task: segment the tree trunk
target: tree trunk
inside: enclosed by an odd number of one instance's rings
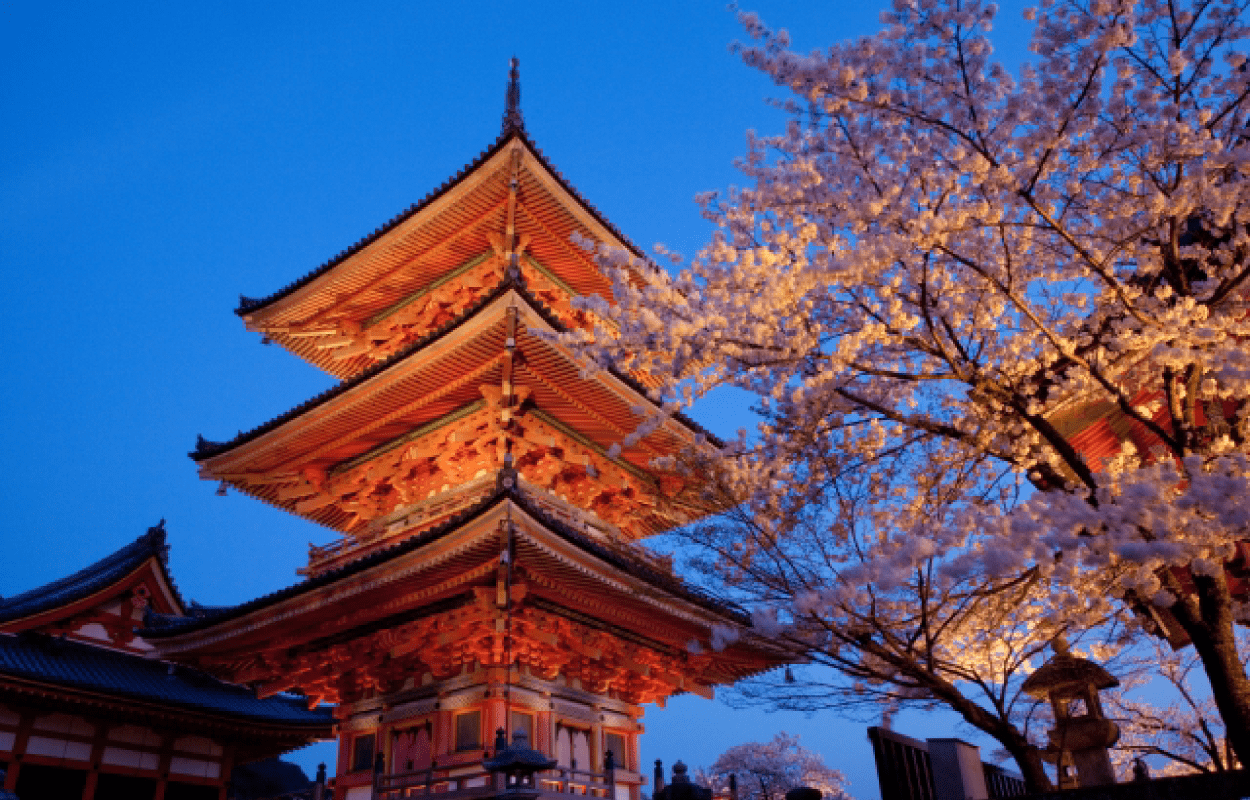
[[[1214,577],[1195,575],[1196,597],[1184,597],[1172,607],[1172,612],[1191,640],[1201,660],[1212,689],[1212,695],[1225,725],[1227,742],[1242,766],[1250,763],[1250,681],[1237,651],[1233,628],[1232,599],[1225,577],[1222,573]]]
[[[1037,793],[1053,790],[1053,786],[1046,772],[1040,749],[1031,745],[1026,745],[1023,749],[1017,750],[1007,746],[1021,772],[1030,793]]]
[[[1012,724],[1005,719],[992,714],[982,707],[963,696],[954,685],[927,673],[919,673],[926,676],[935,695],[963,717],[966,722],[995,739],[1013,756],[1030,793],[1037,793],[1053,790],[1053,786],[1045,770],[1040,751]]]

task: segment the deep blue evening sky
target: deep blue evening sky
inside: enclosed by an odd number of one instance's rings
[[[509,56],[519,56],[527,129],[554,164],[615,224],[642,247],[661,241],[689,254],[708,233],[691,198],[696,192],[731,185],[747,128],[775,132],[784,121],[763,99],[782,94],[726,50],[741,32],[722,2],[298,3],[4,3],[0,10],[0,241],[7,376],[0,399],[0,495],[5,507],[0,594],[10,595],[62,576],[128,543],[161,517],[168,519],[172,572],[184,596],[210,604],[237,603],[294,582],[309,542],[326,542],[332,533],[237,494],[218,498],[187,457],[198,432],[218,441],[255,426],[331,385],[331,379],[277,347],[263,347],[232,313],[239,294],[265,296],[331,257],[436,187],[493,142],[499,130]],[[687,697],[648,712],[643,758],[707,765],[726,747],[789,729],[851,777],[856,797],[878,796],[864,726],[826,717],[730,712],[721,705]],[[875,31],[882,2],[761,2],[744,4],[807,49]],[[740,404],[697,407],[695,417],[722,434],[748,422]],[[1020,10],[1013,4],[999,22],[1001,48],[1012,62],[1022,54]],[[913,735],[952,735],[952,720],[904,716],[897,727]],[[330,760],[324,747],[300,761]]]

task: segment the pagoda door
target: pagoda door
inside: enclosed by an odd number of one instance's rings
[[[582,770],[588,770],[592,768],[590,753],[588,732],[579,729],[560,726],[557,733],[556,752],[557,761],[560,767]]]
[[[561,726],[557,726],[556,746],[555,749],[558,766],[564,768],[569,768],[572,750],[571,745],[570,731],[567,727]]]
[[[590,770],[593,768],[590,751],[589,740],[589,734],[586,730],[572,729],[571,734],[572,754],[575,768],[581,770]]]
[[[393,734],[391,774],[427,770],[431,764],[431,740],[429,724],[397,731]]]

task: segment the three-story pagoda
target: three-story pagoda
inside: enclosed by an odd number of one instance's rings
[[[547,335],[591,324],[571,300],[582,295],[610,296],[611,284],[575,238],[633,248],[546,160],[524,131],[514,59],[502,132],[491,147],[436,191],[328,263],[267,299],[243,300],[238,311],[247,327],[342,380],[335,388],[226,443],[200,442],[192,455],[203,475],[342,533],[337,543],[311,548],[303,582],[251,602],[186,618],[152,618],[142,635],[166,658],[192,664],[266,696],[288,691],[337,706],[339,753],[336,798],[366,797],[372,792],[492,790],[481,768],[497,729],[524,730],[536,749],[558,761],[559,771],[543,775],[542,788],[638,799],[641,705],[685,691],[711,697],[712,688],[778,664],[785,655],[746,633],[718,653],[708,647],[714,628],[749,628],[741,614],[684,583],[636,541],[706,514],[696,481],[654,468],[655,459],[697,445],[706,437],[690,420],[674,416],[643,437],[632,436],[649,401],[643,376],[584,370],[577,356]]]

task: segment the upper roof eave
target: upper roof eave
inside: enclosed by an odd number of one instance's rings
[[[505,278],[498,287],[464,312],[456,319],[384,360],[259,426],[243,433],[226,442],[212,442],[198,436],[196,449],[188,454],[197,463],[223,454],[293,420],[377,376],[411,357],[451,333],[509,291],[515,291],[541,319],[557,331],[566,331],[567,327],[537,298],[511,278]],[[721,440],[683,413],[677,412],[672,416],[693,433],[703,436],[716,447],[723,446]],[[659,403],[651,399],[645,386],[631,377],[611,367],[608,373],[658,408]]]
[[[312,283],[369,246],[406,221],[430,206],[465,181],[480,167],[506,148],[513,139],[521,141],[536,160],[580,206],[583,210],[636,256],[645,259],[642,251],[610,222],[593,204],[589,203],[549,161],[519,124],[506,124],[500,135],[492,145],[441,185],[404,211],[392,218],[374,231],[317,268],[265,298],[250,298],[240,295],[240,302],[234,313],[241,317],[245,317],[286,297]]]

